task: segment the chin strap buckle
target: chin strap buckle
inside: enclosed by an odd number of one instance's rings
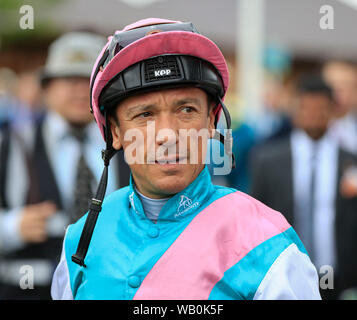
[[[102,201],[94,198],[92,198],[89,208],[91,210],[98,212],[100,212],[102,208]]]
[[[86,267],[86,265],[84,263],[84,259],[79,258],[79,257],[75,254],[71,256],[72,261],[77,264],[81,266]]]

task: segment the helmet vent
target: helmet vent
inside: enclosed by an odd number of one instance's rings
[[[155,58],[145,61],[145,82],[152,82],[160,80],[173,79],[181,78],[181,74],[177,59],[176,57],[172,56],[163,56],[165,57],[160,56],[160,57]]]

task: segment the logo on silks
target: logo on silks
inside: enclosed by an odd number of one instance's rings
[[[134,198],[134,190],[129,196],[129,200],[132,207],[137,214],[138,212],[135,207]]]
[[[175,218],[180,216],[189,210],[199,205],[199,202],[196,202],[192,203],[192,199],[191,199],[184,195],[181,195],[180,197],[180,201],[179,205],[177,209],[177,213],[175,214]]]

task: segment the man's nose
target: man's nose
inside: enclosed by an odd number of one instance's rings
[[[178,139],[178,130],[177,123],[172,115],[168,114],[164,114],[159,117],[156,121],[156,143],[160,145],[164,144],[167,145],[176,144]]]
[[[83,94],[84,93],[89,92],[89,80],[85,79],[74,79],[71,84],[74,91],[75,91],[79,94]]]

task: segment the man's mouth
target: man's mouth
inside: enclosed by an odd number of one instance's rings
[[[163,157],[155,160],[155,163],[158,164],[162,165],[167,164],[180,164],[187,163],[186,159],[188,158],[181,156],[175,155],[173,156]]]

